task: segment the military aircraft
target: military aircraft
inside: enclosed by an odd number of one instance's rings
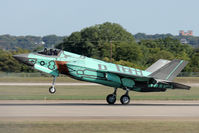
[[[170,61],[168,60],[160,59],[145,70],[141,70],[107,62],[95,59],[65,51],[57,49],[49,49],[45,48],[45,49],[39,52],[26,54],[14,55],[13,57],[22,62],[40,71],[50,74],[54,77],[52,85],[49,89],[49,93],[56,93],[55,85],[55,81],[59,74],[64,74],[69,76],[75,79],[90,82],[92,82],[112,87],[114,88],[114,92],[108,95],[106,99],[109,104],[113,104],[116,102],[117,88],[121,88],[125,90],[125,94],[121,96],[120,100],[122,104],[129,104],[130,100],[129,91],[146,92],[163,92],[169,89],[190,89],[190,86],[185,85],[173,82],[172,81],[181,71],[185,67],[188,62],[183,60],[174,60]]]

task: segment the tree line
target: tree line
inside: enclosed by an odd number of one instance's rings
[[[19,48],[26,49],[30,50],[42,47],[55,47],[53,46],[62,42],[64,37],[60,36],[52,35],[42,36],[44,37],[36,36],[18,36],[4,35],[0,35],[0,48],[6,50],[17,50]]]
[[[179,40],[170,36],[160,38],[156,39],[142,39],[137,42],[134,36],[121,26],[119,24],[106,22],[106,23],[85,28],[78,32],[74,32],[69,36],[64,38],[63,42],[55,47],[68,51],[94,58],[99,59],[110,62],[110,53],[112,53],[112,62],[137,68],[144,69],[148,67],[156,61],[161,58],[170,60],[175,59],[183,59],[189,61],[188,66],[183,70],[189,72],[193,71],[195,72],[199,72],[199,55],[198,50],[187,44],[181,44]]]
[[[62,42],[55,46],[57,48],[71,52],[102,60],[119,64],[127,66],[141,69],[145,69],[156,61],[161,58],[170,60],[175,59],[181,59],[189,61],[189,63],[183,71],[188,72],[199,72],[199,49],[195,48],[190,45],[186,44],[181,44],[179,40],[170,36],[154,39],[140,39],[139,41],[130,33],[119,24],[106,22],[102,24],[96,25],[82,29],[82,31],[74,32],[70,35],[65,37]],[[33,72],[33,70],[29,67],[20,63],[14,59],[13,59],[12,55],[22,53],[28,53],[34,50],[26,50],[18,48],[18,49],[10,51],[0,50],[0,71],[9,72]],[[40,48],[34,48],[35,51]]]
[[[198,48],[199,46],[199,37],[197,36],[182,36],[178,35],[166,34],[159,34],[151,35],[147,35],[144,33],[138,33],[134,35],[134,36],[137,41],[144,40],[148,40],[163,39],[169,37],[174,39],[181,40],[183,40],[181,39],[188,41],[186,42],[196,48]]]
[[[67,36],[63,36],[49,35],[41,37],[42,36],[20,36],[4,35],[0,35],[0,48],[6,50],[17,50],[17,48],[27,49],[30,50],[35,49],[39,49],[44,47],[48,47],[50,48],[61,43],[61,41],[62,43],[64,38],[67,38]],[[148,35],[144,33],[138,33],[134,35],[133,35],[136,42],[144,40],[149,40],[164,39],[168,37],[179,40],[184,39],[186,39],[188,43],[194,47],[199,47],[199,37],[193,36],[175,36],[171,34],[162,34]],[[107,37],[104,37],[104,39],[108,39]],[[121,39],[117,37],[115,37],[118,39]],[[88,32],[90,32],[89,30]],[[106,41],[108,40],[104,40]]]

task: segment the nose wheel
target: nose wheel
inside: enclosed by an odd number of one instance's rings
[[[55,85],[56,77],[54,76],[52,85],[49,89],[49,91],[52,95],[53,94],[56,92]]]
[[[52,85],[49,89],[49,92],[52,94],[54,94],[56,91],[55,87],[53,86]]]

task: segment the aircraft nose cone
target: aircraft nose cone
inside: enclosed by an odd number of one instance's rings
[[[19,61],[27,65],[33,66],[33,63],[29,62],[29,60],[28,55],[30,54],[20,54],[18,55],[13,55],[14,58]]]

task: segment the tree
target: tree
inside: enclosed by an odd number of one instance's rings
[[[18,62],[17,60],[12,57],[12,56],[16,54],[26,53],[30,52],[28,50],[24,50],[19,48],[17,51],[5,51],[0,49],[0,71],[7,72],[33,72],[33,70],[30,66],[29,68],[28,66]]]
[[[123,60],[136,63],[139,64],[143,57],[143,54],[140,48],[137,44],[138,43],[130,43],[126,42],[122,42],[118,44],[116,50],[116,58],[114,59],[118,60],[116,61]]]
[[[84,55],[89,57],[93,57],[101,59],[105,57],[107,57],[107,50],[111,51],[110,50],[110,43],[112,40],[113,48],[118,44],[120,44],[117,42],[135,42],[135,41],[131,33],[128,32],[118,24],[106,22],[106,23],[89,27],[84,29],[79,32],[74,32],[69,36],[64,39],[63,43],[57,45],[57,48],[63,49],[67,51],[73,52],[75,53]],[[115,51],[113,51],[113,57],[115,57]]]
[[[112,49],[112,62],[122,64],[127,64],[131,66],[134,66],[138,68],[146,68],[161,58],[170,60],[175,59],[182,59],[190,61],[193,54],[193,48],[190,46],[185,44],[181,44],[180,41],[175,38],[169,34],[163,35],[158,34],[154,35],[156,39],[151,40],[149,39],[145,40],[141,40],[137,43],[134,38],[133,35],[128,32],[118,24],[106,22],[106,23],[93,26],[83,29],[79,32],[73,32],[70,36],[66,37],[62,43],[56,47],[64,50],[91,57],[104,60],[106,61],[110,61],[110,53]],[[143,38],[148,37],[144,34],[139,34],[136,36],[143,36]],[[188,70],[188,68],[185,69]]]

